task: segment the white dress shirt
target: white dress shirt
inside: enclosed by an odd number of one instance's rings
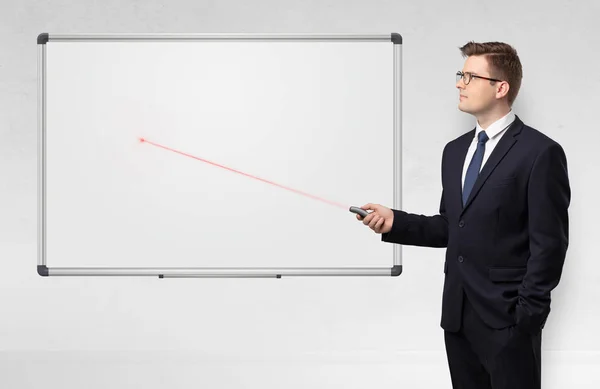
[[[511,109],[508,114],[498,120],[489,126],[485,131],[489,139],[485,144],[485,151],[480,170],[480,172],[495,147],[508,128],[514,121],[516,117]],[[466,156],[463,167],[462,180],[462,187],[464,187],[464,181],[468,167],[475,152],[477,147],[479,133],[484,130],[477,122],[475,135],[471,143]]]

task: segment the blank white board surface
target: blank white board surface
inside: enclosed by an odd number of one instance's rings
[[[399,122],[399,46],[388,40],[346,39],[58,39],[40,43],[40,187],[40,262],[57,275],[94,275],[104,268],[104,275],[121,274],[118,269],[129,268],[128,274],[155,275],[165,273],[156,269],[183,269],[208,268],[330,268],[388,268],[400,264],[399,251],[357,220],[347,207],[372,202],[399,206],[400,177]],[[147,269],[140,274],[131,269]]]

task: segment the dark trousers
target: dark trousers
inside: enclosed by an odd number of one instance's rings
[[[541,389],[541,333],[533,335],[522,332],[517,328],[513,326],[501,329],[494,329],[485,324],[474,310],[464,294],[461,329],[457,332],[451,332],[445,331],[445,344],[453,389]]]

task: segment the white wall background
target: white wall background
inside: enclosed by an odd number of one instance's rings
[[[597,2],[546,1],[367,1],[180,1],[9,1],[0,5],[0,388],[208,387],[213,388],[365,388],[450,388],[440,319],[443,249],[404,248],[404,273],[398,278],[286,278],[279,280],[112,278],[40,278],[36,273],[36,196],[37,34],[43,32],[400,32],[403,36],[404,210],[433,215],[437,210],[440,192],[440,157],[445,143],[473,127],[474,119],[458,110],[454,74],[464,63],[457,48],[468,41],[503,40],[516,46],[524,66],[523,86],[514,110],[524,121],[560,142],[567,152],[573,195],[571,215],[571,242],[561,284],[553,293],[553,309],[544,334],[543,380],[545,388],[597,388],[600,384],[600,338],[594,330],[600,317],[600,266],[596,252],[599,187],[598,128],[596,118],[600,80],[600,29],[596,21],[600,6]]]

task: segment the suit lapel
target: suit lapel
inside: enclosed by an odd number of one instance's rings
[[[454,160],[454,165],[452,170],[454,175],[453,181],[456,186],[455,192],[457,193],[458,205],[457,203],[458,209],[462,210],[463,206],[462,201],[462,191],[463,187],[462,182],[462,173],[463,175],[464,162],[467,156],[468,150],[475,134],[476,129],[472,129],[467,135],[464,139],[459,146],[458,150],[458,154]]]
[[[520,131],[523,124],[517,116],[515,120],[505,134],[504,134],[484,165],[474,184],[473,188],[465,205],[462,210],[461,216],[469,206],[471,204],[485,182],[498,164],[517,141],[515,137]],[[462,184],[461,186],[461,205],[462,203]],[[462,170],[461,168],[460,176],[462,181]],[[467,149],[464,153],[466,157]],[[464,158],[462,160],[464,163]]]

